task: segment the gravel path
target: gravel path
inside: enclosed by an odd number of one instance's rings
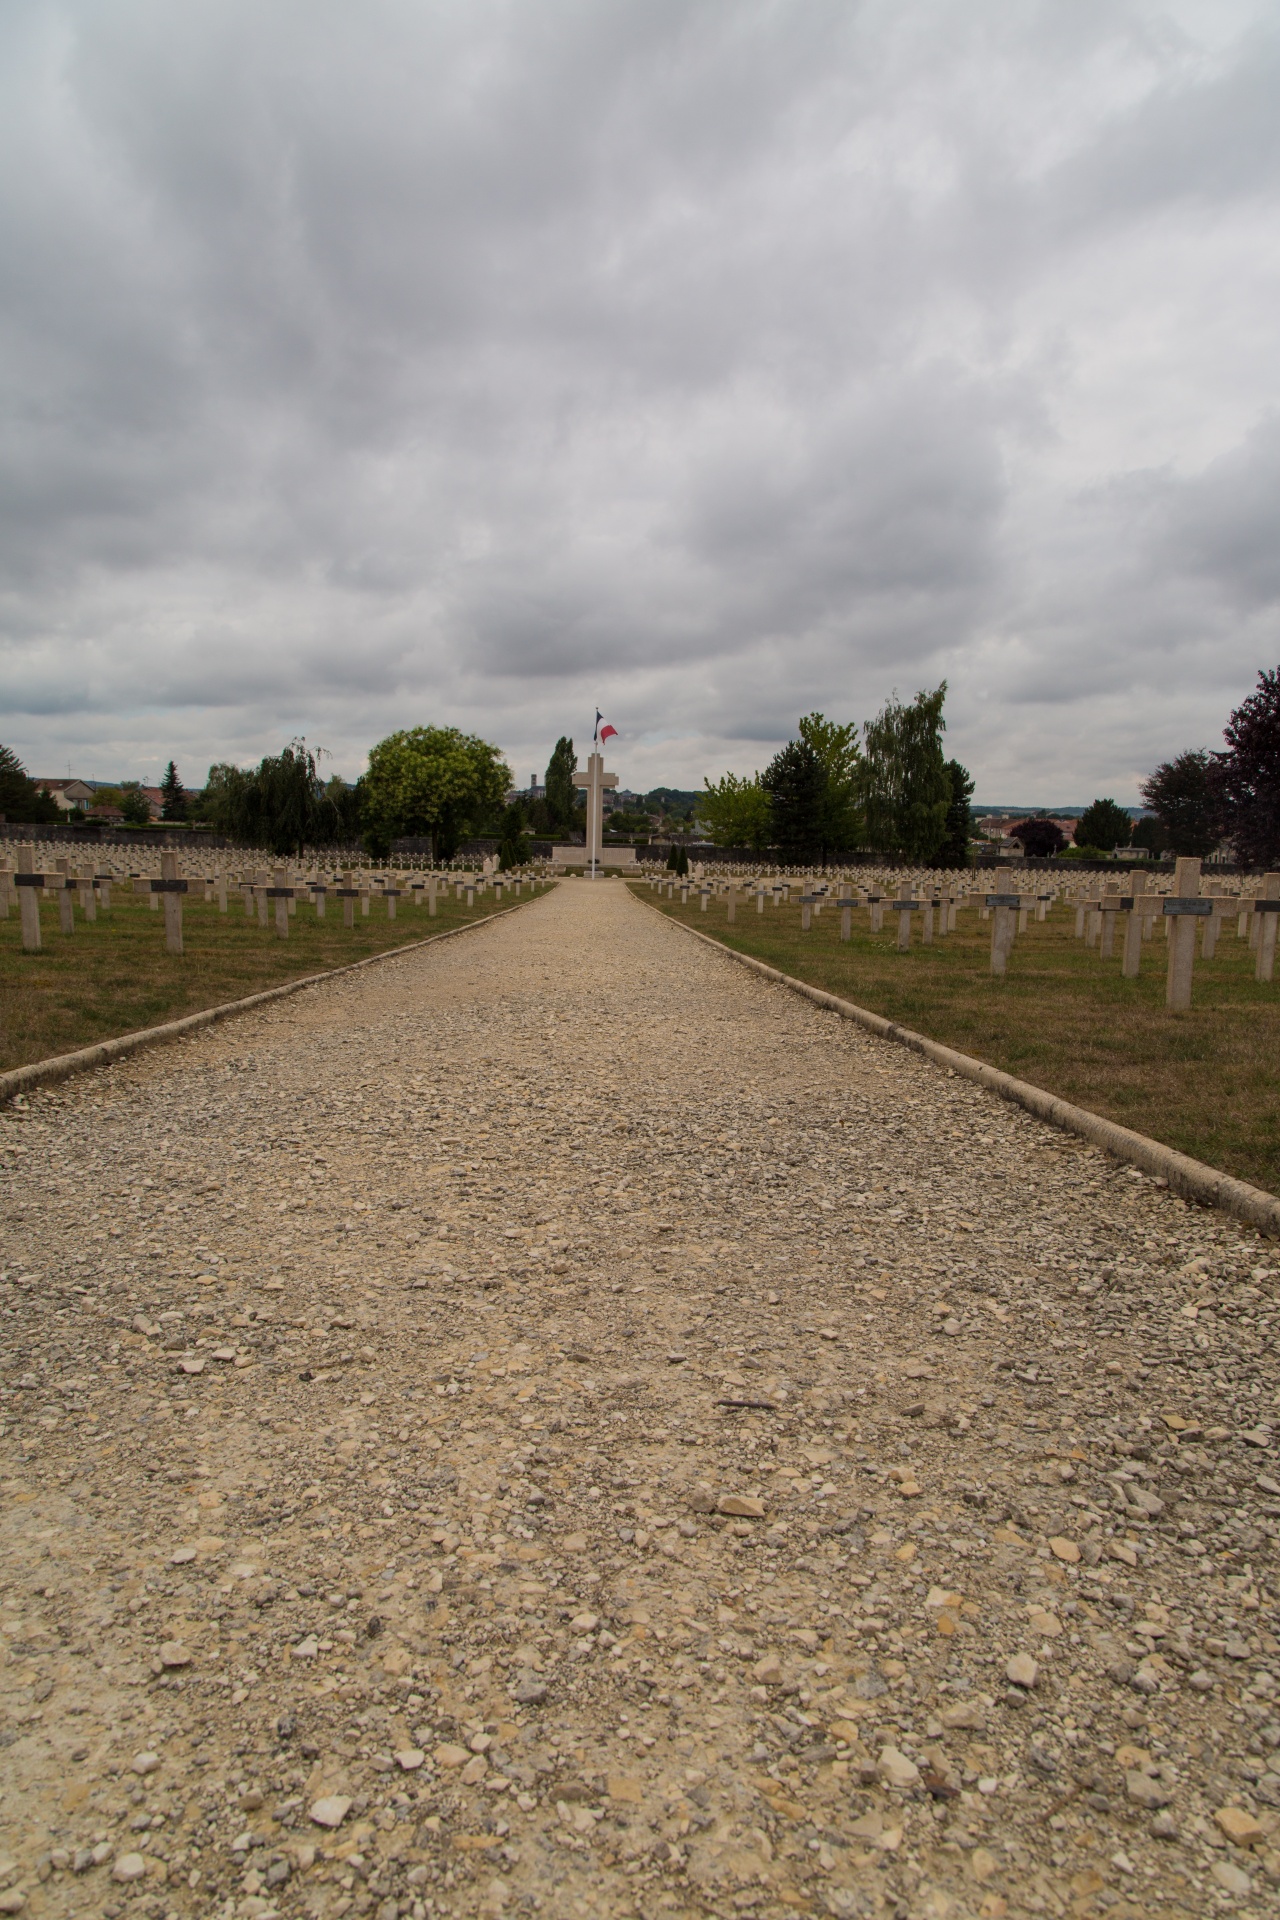
[[[97,1916],[423,1914],[971,1916],[1273,1913],[1280,1882],[1280,1645],[1274,1637],[1280,1466],[1271,1467],[1276,1263],[1265,1242],[695,944],[613,883],[570,881],[501,922],[3,1110],[3,1303],[0,1912]]]

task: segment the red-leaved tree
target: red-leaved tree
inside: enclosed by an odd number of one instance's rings
[[[1224,730],[1227,752],[1213,756],[1212,785],[1223,832],[1233,841],[1240,864],[1280,869],[1280,669],[1259,671],[1257,689],[1232,714]]]

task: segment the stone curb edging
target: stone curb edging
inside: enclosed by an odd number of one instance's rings
[[[358,961],[299,979],[147,1029],[143,1029],[0,1074],[0,1105],[36,1086],[56,1083],[109,1064],[150,1047],[160,1045],[252,1009],[363,968],[478,929],[527,906],[531,901],[507,907],[482,919],[366,957]]]
[[[1217,1209],[1280,1238],[1280,1199],[1150,1138],[1063,1099],[785,973],[663,913],[656,905],[640,899],[664,920],[765,977],[883,1038],[896,1042],[996,1094],[1048,1124],[1075,1135],[1152,1176],[1166,1180],[1171,1191]]]

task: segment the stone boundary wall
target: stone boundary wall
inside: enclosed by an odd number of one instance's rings
[[[70,845],[106,845],[135,847],[140,851],[156,848],[221,849],[238,849],[238,843],[211,830],[155,826],[132,829],[98,823],[75,825],[65,822],[43,824],[9,823],[0,820],[0,840],[17,841],[45,841]]]

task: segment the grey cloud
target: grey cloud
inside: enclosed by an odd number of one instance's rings
[[[1241,443],[1187,480],[1166,480],[1160,489],[1158,528],[1153,544],[1155,560],[1180,573],[1199,575],[1244,612],[1272,610],[1280,600],[1280,416],[1273,414],[1258,422]]]
[[[921,8],[695,0],[403,6],[196,0],[181,10],[54,0],[0,20],[0,676],[7,736],[30,758],[103,755],[245,757],[302,728],[352,773],[379,732],[426,717],[478,727],[531,767],[601,699],[652,778],[761,764],[802,710],[867,715],[891,689],[951,680],[952,748],[1027,799],[1122,782],[1249,685],[1258,659],[1275,657],[1275,396],[1255,352],[1260,278],[1221,287],[1223,340],[1244,343],[1236,386],[1206,365],[1186,280],[1207,209],[1243,251],[1269,246],[1276,201],[1275,40],[1266,8],[1200,8],[1195,0],[1018,10],[938,0]],[[1087,387],[1142,311],[1109,309],[1118,267],[1140,251],[1150,279],[1128,298],[1165,315],[1157,378],[1172,395],[1185,455],[1154,460]]]
[[[1094,227],[1100,219],[1130,222],[1184,201],[1202,209],[1271,198],[1280,184],[1280,117],[1275,110],[1280,88],[1280,38],[1274,17],[1243,35],[1225,69],[1201,58],[1175,62],[1169,76],[1131,112],[1104,129],[1088,151],[1062,164],[1051,184],[1051,195],[1064,219]]]

